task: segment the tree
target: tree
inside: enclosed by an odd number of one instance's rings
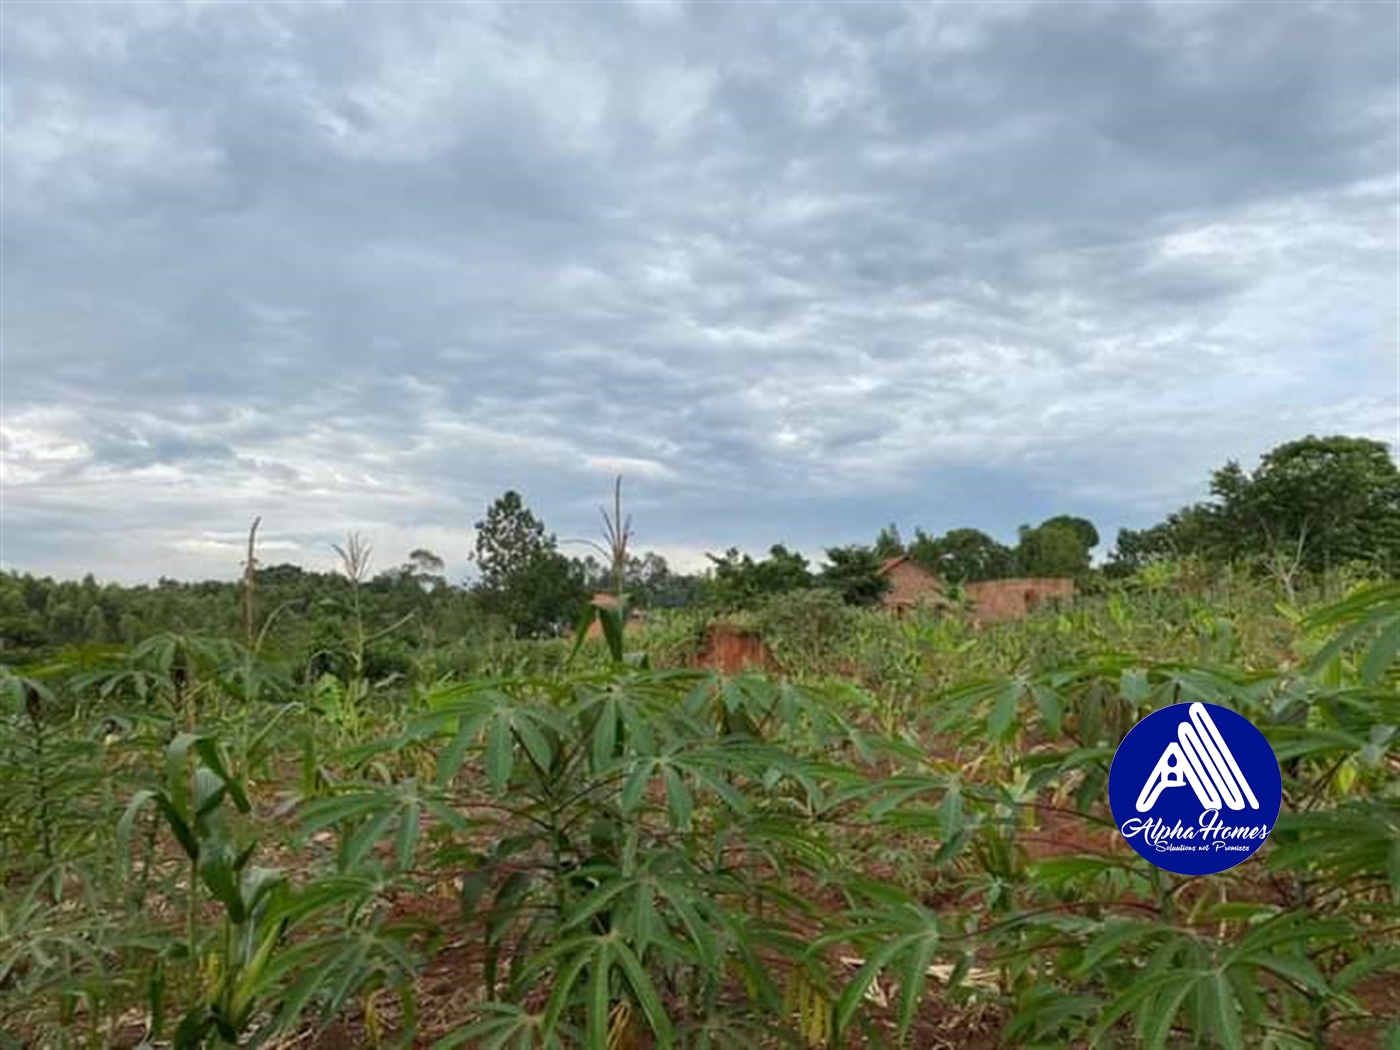
[[[1087,532],[1076,525],[1064,523],[1062,519],[1049,519],[1038,527],[1022,526],[1019,531],[1019,540],[1015,555],[1016,568],[1022,575],[1040,577],[1079,577],[1088,572],[1090,564],[1090,545],[1085,542],[1088,537]]]
[[[1129,576],[1154,563],[1177,560],[1188,557],[1213,558],[1221,553],[1219,515],[1218,508],[1205,504],[1193,504],[1173,513],[1162,523],[1143,530],[1120,529],[1105,572],[1116,577]]]
[[[885,559],[876,549],[860,545],[828,548],[826,552],[827,563],[819,576],[819,584],[838,593],[847,605],[870,606],[877,604],[890,586],[890,578],[882,569]]]
[[[101,607],[93,604],[86,612],[83,623],[83,640],[93,642],[103,642],[107,640],[108,631],[106,618]]]
[[[1339,436],[1322,437],[1310,436],[1278,446],[1263,456],[1259,467],[1250,475],[1233,460],[1214,473],[1210,490],[1217,499],[1225,549],[1234,557],[1257,555],[1269,561],[1290,560],[1311,571],[1322,571],[1348,561],[1370,561],[1394,573],[1400,566],[1400,474],[1386,444],[1370,439]]]
[[[414,576],[426,577],[441,574],[445,568],[445,561],[433,552],[425,548],[415,548],[408,556],[408,560],[405,566]]]
[[[908,548],[909,556],[920,565],[951,583],[959,584],[1007,577],[1013,573],[1014,559],[1012,550],[980,530],[969,528],[957,528],[936,539],[917,529],[915,541]]]
[[[581,565],[558,553],[556,539],[533,514],[516,491],[507,491],[488,508],[485,518],[477,524],[475,559],[481,574],[476,589],[485,610],[508,621],[519,634],[530,636],[554,633],[576,619],[587,598]]]
[[[403,564],[381,574],[379,578],[390,589],[404,586],[409,592],[422,591],[435,591],[448,585],[444,574],[445,561],[431,550],[424,548],[416,548],[411,551]]]
[[[48,632],[55,640],[66,643],[80,640],[82,636],[82,615],[76,604],[53,595],[50,599],[46,617]]]
[[[1196,556],[1208,561],[1249,561],[1264,568],[1291,592],[1294,578],[1301,571],[1321,572],[1348,561],[1367,562],[1392,575],[1400,571],[1400,472],[1386,444],[1366,438],[1308,436],[1279,446],[1264,455],[1252,475],[1233,460],[1211,474],[1210,487],[1213,501],[1185,507],[1152,529],[1121,531],[1111,564],[1116,575],[1129,573],[1154,560]]]
[[[897,524],[891,523],[880,531],[875,541],[874,549],[878,557],[883,560],[893,559],[904,555],[906,551]]]
[[[770,548],[768,558],[758,562],[735,548],[728,549],[723,556],[707,554],[714,567],[710,588],[714,602],[724,609],[747,608],[763,597],[811,587],[813,580],[806,558],[778,543]]]
[[[1091,550],[1099,544],[1100,536],[1094,524],[1087,519],[1080,517],[1068,515],[1058,515],[1042,522],[1040,528],[1065,528],[1074,532],[1079,538],[1086,550]]]
[[[790,551],[782,544],[776,544],[769,548],[769,557],[756,565],[760,587],[763,593],[782,593],[812,586],[813,580],[808,560],[798,552]]]
[[[480,575],[480,589],[489,592],[502,590],[536,558],[554,548],[554,542],[546,533],[543,525],[525,505],[519,493],[509,489],[489,507],[484,520],[476,523],[475,559]]]
[[[659,554],[648,551],[639,557],[629,556],[626,573],[628,591],[635,595],[639,604],[664,606],[679,604],[674,600],[679,592],[672,589],[677,576],[671,570],[665,558]]]

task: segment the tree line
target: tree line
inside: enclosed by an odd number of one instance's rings
[[[1319,574],[1350,564],[1389,578],[1400,574],[1400,471],[1386,443],[1365,438],[1312,435],[1280,445],[1264,455],[1251,473],[1233,459],[1210,475],[1210,499],[1185,506],[1149,529],[1121,530],[1105,571],[1114,576],[1128,576],[1155,562],[1193,558],[1212,564],[1248,564],[1290,586],[1301,573]]]
[[[632,551],[630,522],[622,517],[620,488],[613,512],[604,514],[606,544],[594,545],[599,556],[571,557],[517,491],[508,491],[492,503],[476,526],[475,579],[467,584],[448,580],[443,559],[428,549],[413,550],[402,563],[371,573],[369,549],[359,541],[364,564],[321,573],[291,564],[257,565],[251,577],[262,616],[277,615],[281,645],[331,661],[350,618],[407,625],[374,651],[391,667],[394,647],[431,647],[445,640],[496,632],[515,637],[555,636],[575,621],[594,593],[624,591],[635,607],[728,610],[750,608],[777,594],[826,588],[851,605],[877,604],[889,581],[883,567],[890,559],[905,557],[953,585],[1016,576],[1073,577],[1083,585],[1138,574],[1154,564],[1194,559],[1207,566],[1237,564],[1274,577],[1290,590],[1300,576],[1352,564],[1389,577],[1400,573],[1400,472],[1384,443],[1360,438],[1311,436],[1274,448],[1251,473],[1232,461],[1211,474],[1211,499],[1185,507],[1148,529],[1120,529],[1115,546],[1098,568],[1090,558],[1101,537],[1089,519],[1063,513],[1021,528],[1010,546],[975,528],[961,527],[936,535],[916,527],[907,541],[894,523],[880,530],[871,543],[828,547],[819,565],[779,542],[758,558],[733,548],[710,556],[703,573],[676,572],[659,553]],[[241,637],[246,628],[246,581],[182,582],[163,578],[154,585],[124,586],[4,572],[0,574],[0,659],[80,643],[128,644],[163,630]]]

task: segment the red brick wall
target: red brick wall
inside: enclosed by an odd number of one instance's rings
[[[937,577],[910,561],[900,561],[891,566],[886,572],[891,584],[881,600],[887,606],[904,607],[933,604],[941,594],[941,586]]]
[[[1068,599],[1075,594],[1074,580],[1067,578],[1016,578],[994,580],[967,584],[965,590],[973,604],[973,615],[980,622],[999,622],[1024,618],[1032,608],[1044,602]]]

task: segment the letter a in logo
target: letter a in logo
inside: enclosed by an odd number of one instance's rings
[[[1233,810],[1242,810],[1247,802],[1252,809],[1259,809],[1259,803],[1234,757],[1203,704],[1197,702],[1189,705],[1189,720],[1180,722],[1177,732],[1178,739],[1167,744],[1136,800],[1136,810],[1141,813],[1150,811],[1164,790],[1189,784],[1195,792],[1203,808],[1220,810],[1223,804]]]

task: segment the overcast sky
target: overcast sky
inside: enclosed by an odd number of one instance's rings
[[[264,517],[264,558],[329,566],[328,542],[354,528],[370,537],[381,569],[426,545],[463,573],[484,505],[514,486],[561,537],[592,535],[613,473],[624,473],[640,545],[694,566],[704,550],[867,541],[887,521],[939,531],[970,524],[1011,540],[1017,525],[1063,512],[1091,516],[1108,538],[1202,496],[1210,469],[1312,431],[1397,438],[1400,307],[1400,8],[1392,4],[749,5],[150,4],[5,3],[0,9],[0,125],[3,129],[3,562],[8,568],[115,579],[235,574],[248,521]]]

